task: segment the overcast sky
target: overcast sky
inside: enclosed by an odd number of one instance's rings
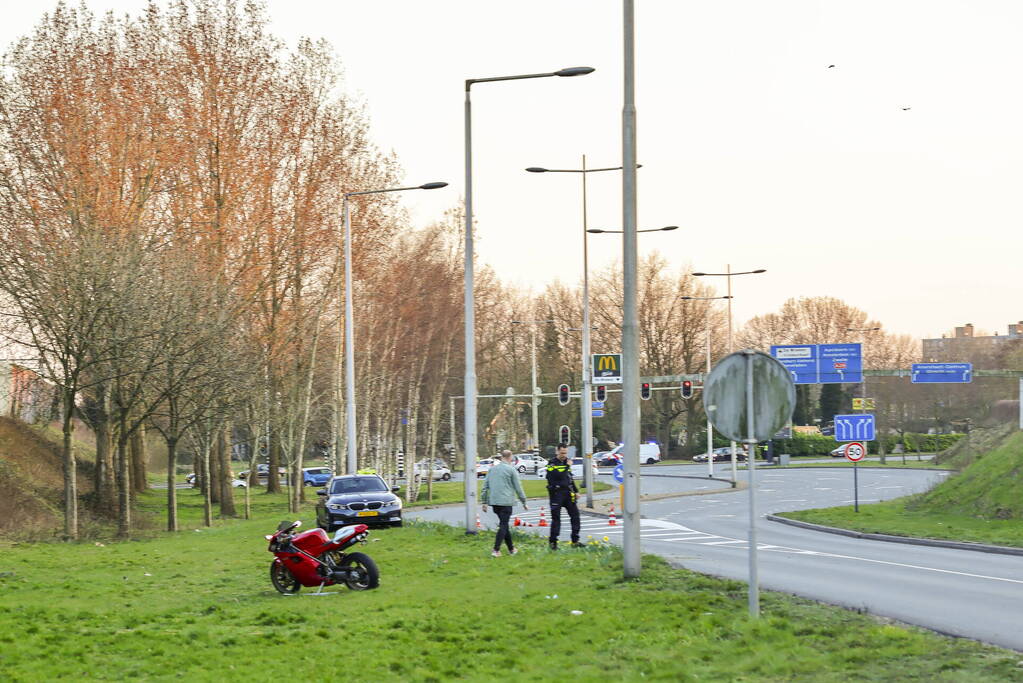
[[[1004,334],[1006,323],[1023,320],[1023,97],[1019,83],[1023,59],[1023,3],[1013,0],[733,1],[637,0],[637,89],[640,228],[680,225],[676,232],[640,235],[640,251],[658,250],[674,263],[708,271],[768,269],[766,274],[733,279],[737,321],[776,310],[789,297],[828,295],[861,308],[891,331],[931,338],[965,323]],[[482,84],[474,87],[475,212],[479,222],[479,256],[507,281],[539,289],[555,278],[575,284],[582,273],[581,196],[578,176],[527,174],[525,166],[577,168],[584,153],[590,166],[617,166],[621,159],[622,54],[620,0],[268,0],[273,31],[291,44],[302,34],[331,41],[345,67],[345,89],[366,101],[377,144],[398,154],[411,184],[446,179],[449,189],[407,194],[407,203],[417,224],[427,224],[457,202],[463,191],[463,82],[467,78],[542,72],[584,64],[598,69],[589,77]],[[617,229],[622,221],[619,173],[590,175],[590,226]],[[28,31],[51,3],[4,1],[0,40],[4,45]],[[590,237],[591,273],[621,258],[621,242],[614,234]],[[136,11],[143,3],[130,0],[88,0],[94,10]]]

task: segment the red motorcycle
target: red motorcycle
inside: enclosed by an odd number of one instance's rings
[[[293,594],[298,592],[302,586],[319,588],[342,583],[352,590],[366,590],[379,587],[379,569],[369,556],[360,552],[344,552],[357,543],[364,542],[368,534],[368,526],[360,524],[340,528],[331,539],[324,530],[317,528],[301,533],[292,533],[302,522],[280,522],[276,534],[264,536],[269,542],[268,550],[274,554],[275,558],[270,567],[270,578],[274,587],[282,594]]]

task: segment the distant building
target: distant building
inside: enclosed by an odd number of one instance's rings
[[[943,335],[940,339],[922,339],[922,362],[971,362],[980,367],[995,368],[1007,350],[1009,345],[1023,342],[1023,321],[1007,325],[1007,335],[976,336],[973,324],[969,323],[960,327],[955,327],[953,335]]]

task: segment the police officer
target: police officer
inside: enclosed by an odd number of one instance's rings
[[[552,550],[556,550],[561,526],[561,511],[563,507],[569,514],[571,526],[571,540],[573,546],[580,546],[580,518],[576,500],[578,490],[572,477],[571,464],[568,458],[568,450],[567,445],[561,444],[557,446],[555,458],[548,463],[546,474],[547,486],[551,511],[551,528],[549,540],[549,545]]]

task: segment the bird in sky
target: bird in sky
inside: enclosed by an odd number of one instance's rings
[[[827,68],[833,68],[837,65],[833,64],[829,64]]]
[[[903,111],[907,111],[911,110],[911,107],[902,107],[901,110]]]

